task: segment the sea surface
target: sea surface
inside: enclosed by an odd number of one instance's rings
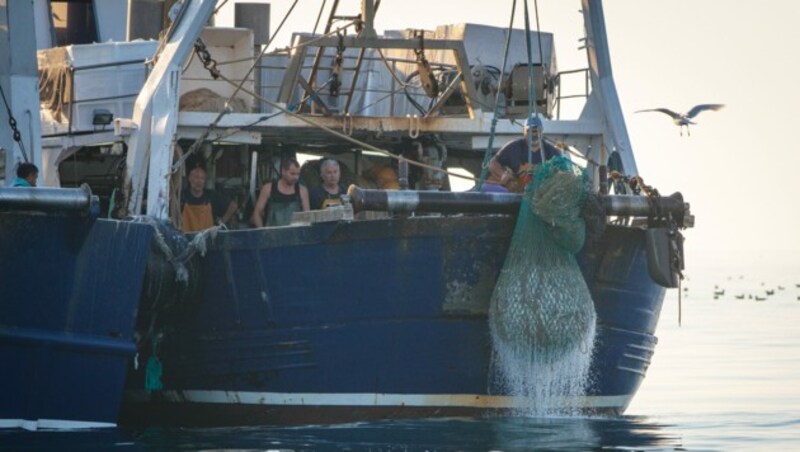
[[[754,277],[747,274],[711,272],[685,280],[681,308],[681,325],[678,324],[678,290],[669,290],[657,334],[660,340],[648,375],[625,416],[609,418],[597,417],[528,418],[520,417],[494,417],[479,419],[432,419],[286,428],[259,427],[206,429],[124,429],[75,432],[44,432],[0,431],[0,450],[114,450],[125,451],[148,450],[368,450],[377,451],[472,450],[476,451],[575,450],[627,450],[656,451],[687,450],[800,450],[800,275]],[[767,297],[766,290],[774,290],[775,294]]]

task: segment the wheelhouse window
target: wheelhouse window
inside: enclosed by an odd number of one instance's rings
[[[52,0],[50,3],[55,38],[57,46],[63,46],[75,44],[87,44],[98,41],[97,36],[97,30],[93,0]]]

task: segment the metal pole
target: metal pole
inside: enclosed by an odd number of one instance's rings
[[[97,196],[93,196],[88,185],[83,184],[80,188],[19,187],[7,188],[0,188],[0,211],[29,211],[52,212],[61,212],[77,214],[84,216],[91,214],[95,216],[99,214],[99,200]]]
[[[361,32],[361,37],[375,37],[377,34],[374,28],[374,20],[376,9],[375,0],[362,0],[362,8],[361,17],[363,28]]]
[[[388,190],[366,189],[351,185],[348,191],[355,211],[420,212],[508,214],[515,214],[520,210],[521,195],[513,193],[449,192],[406,190]],[[689,204],[685,203],[680,192],[672,195],[656,198],[628,195],[598,195],[605,214],[610,216],[655,217],[671,214],[679,225],[691,226],[693,218],[689,212]]]

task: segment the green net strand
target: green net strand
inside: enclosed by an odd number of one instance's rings
[[[527,399],[527,410],[539,414],[561,412],[565,400],[585,394],[587,384],[596,317],[590,293],[574,255],[582,247],[585,240],[585,226],[580,216],[585,194],[589,187],[587,175],[566,158],[557,157],[537,167],[532,181],[526,189],[509,249],[490,302],[489,321],[493,344],[493,385],[495,389]]]

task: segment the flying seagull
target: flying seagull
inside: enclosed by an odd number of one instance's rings
[[[683,126],[686,126],[687,130],[687,135],[690,136],[689,125],[695,123],[690,120],[705,110],[711,110],[715,111],[724,107],[724,104],[700,104],[693,107],[685,114],[680,114],[666,108],[649,109],[636,111],[636,113],[645,112],[659,112],[664,113],[673,118],[673,122],[680,127],[681,133],[682,134]]]

